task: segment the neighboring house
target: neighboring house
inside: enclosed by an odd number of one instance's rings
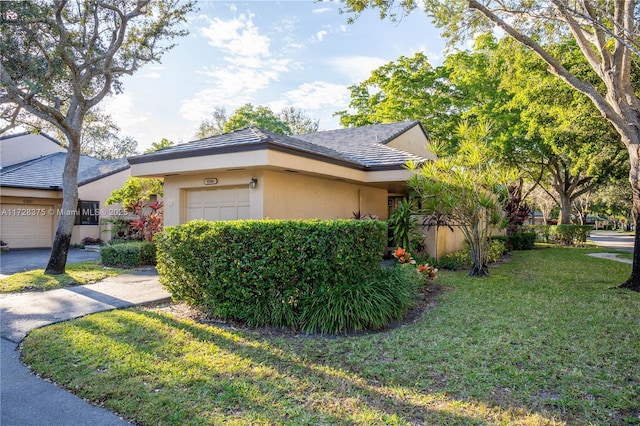
[[[43,133],[37,134],[24,133],[0,137],[1,168],[0,173],[0,239],[12,248],[44,248],[51,247],[62,202],[62,174],[66,157],[66,150],[59,142]],[[121,187],[129,176],[129,165],[126,159],[104,161],[83,155],[80,159],[78,176],[79,194],[78,211],[70,213],[76,215],[76,224],[73,229],[71,244],[79,244],[85,237],[107,239],[109,238],[102,232],[109,227],[105,220],[122,215],[120,206],[106,206],[105,202],[112,190]]]
[[[406,182],[411,173],[405,166],[408,161],[420,163],[436,158],[427,146],[429,138],[419,121],[408,121],[290,136],[281,135],[253,127],[174,146],[155,152],[129,158],[132,176],[162,178],[164,182],[164,214],[165,226],[181,224],[194,219],[217,220],[256,219],[320,219],[353,218],[354,214],[367,215],[386,220],[398,200],[407,196],[409,189]]]

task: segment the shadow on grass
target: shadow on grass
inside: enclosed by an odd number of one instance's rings
[[[249,423],[256,420],[270,423],[315,424],[423,424],[480,425],[527,419],[527,424],[556,424],[555,420],[546,418],[518,407],[503,408],[491,407],[479,402],[456,400],[442,393],[393,385],[377,380],[367,380],[340,367],[308,361],[298,354],[239,332],[229,331],[174,319],[164,314],[135,310],[125,317],[113,318],[121,326],[128,329],[132,320],[145,330],[144,341],[137,341],[136,336],[122,331],[118,325],[108,329],[93,323],[89,316],[75,326],[110,339],[117,345],[126,345],[129,356],[154,358],[157,364],[174,363],[182,371],[176,376],[169,378],[160,371],[156,373],[129,371],[127,375],[145,374],[146,380],[155,383],[155,395],[159,398],[167,387],[178,389],[184,395],[171,397],[173,414],[180,423],[189,418],[196,422],[203,422],[213,412],[221,413],[223,419]],[[178,332],[187,333],[184,342],[200,342],[197,348],[180,346]],[[137,419],[134,411],[121,413],[147,423],[162,420],[157,418]],[[233,357],[224,367],[217,364],[225,357]],[[192,354],[203,351],[211,352],[198,357]],[[201,405],[200,409],[194,409],[193,405]]]

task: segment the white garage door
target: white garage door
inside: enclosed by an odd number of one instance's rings
[[[34,205],[2,204],[0,207],[0,238],[9,245],[10,248],[40,248],[52,246],[54,216],[50,212],[53,206],[49,205]]]
[[[250,219],[249,198],[249,188],[243,187],[231,187],[229,188],[208,189],[188,190],[186,198],[186,209],[187,221],[197,219],[201,219],[213,221],[227,220]]]

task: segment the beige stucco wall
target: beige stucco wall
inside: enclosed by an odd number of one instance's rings
[[[368,214],[374,215],[383,220],[387,219],[387,190],[351,183],[287,172],[267,171],[264,175],[264,197],[265,201],[264,210],[264,217],[279,219],[306,219],[315,218],[320,219],[353,218],[353,213],[360,211],[362,215]]]
[[[252,178],[258,179],[258,183],[255,189],[250,189],[250,219],[259,219],[263,218],[263,193],[264,183],[262,177],[262,172],[252,171],[221,172],[217,171],[187,175],[166,176],[164,179],[164,226],[174,226],[186,222],[186,208],[185,204],[187,191],[193,189],[211,189],[248,186]],[[217,179],[217,184],[211,185],[205,185],[205,179]]]
[[[75,225],[73,229],[71,241],[72,244],[80,244],[85,237],[98,238],[107,241],[111,239],[111,233],[107,231],[112,227],[106,220],[111,218],[126,217],[126,212],[124,212],[120,204],[107,205],[106,201],[109,197],[112,191],[123,186],[130,174],[128,169],[78,187],[79,200],[88,201],[98,201],[100,210],[100,225]]]
[[[428,140],[426,139],[424,134],[419,126],[415,126],[410,129],[393,140],[388,143],[387,145],[401,150],[415,154],[427,159],[433,160],[437,157],[428,149]]]
[[[446,226],[434,227],[421,227],[424,238],[424,244],[429,255],[438,259],[450,253],[463,249],[465,240],[464,235],[458,226],[452,226],[453,230]]]
[[[8,138],[0,141],[0,166],[3,167],[43,156],[59,152],[65,152],[65,149],[56,143],[41,135],[37,134],[26,135]]]
[[[294,173],[271,170],[253,171],[248,170],[232,172],[212,172],[187,175],[167,176],[164,182],[165,226],[171,226],[186,222],[186,192],[193,189],[212,189],[248,186],[252,178],[258,179],[256,188],[250,190],[250,219],[307,219],[316,218],[321,219],[352,218],[354,212],[359,211],[363,214],[374,215],[384,221],[388,215],[386,189],[310,176]],[[217,178],[217,185],[205,185],[204,180]]]

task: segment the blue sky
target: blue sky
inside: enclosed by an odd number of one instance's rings
[[[397,23],[379,19],[377,11],[366,12],[352,24],[347,23],[348,15],[339,13],[339,4],[332,2],[294,1],[257,1],[241,2],[201,1],[198,12],[189,17],[190,36],[177,40],[178,45],[164,56],[161,64],[149,64],[124,81],[124,93],[108,98],[103,104],[104,109],[112,115],[122,129],[122,135],[134,136],[142,150],[164,137],[177,143],[190,141],[202,119],[210,117],[215,107],[224,107],[229,114],[245,103],[268,106],[275,112],[289,106],[303,109],[309,116],[320,120],[320,129],[326,130],[340,127],[334,112],[346,109],[349,101],[348,86],[366,79],[374,69],[383,64],[420,51],[425,52],[432,65],[439,65],[443,58],[444,42],[423,13],[418,10]]]

